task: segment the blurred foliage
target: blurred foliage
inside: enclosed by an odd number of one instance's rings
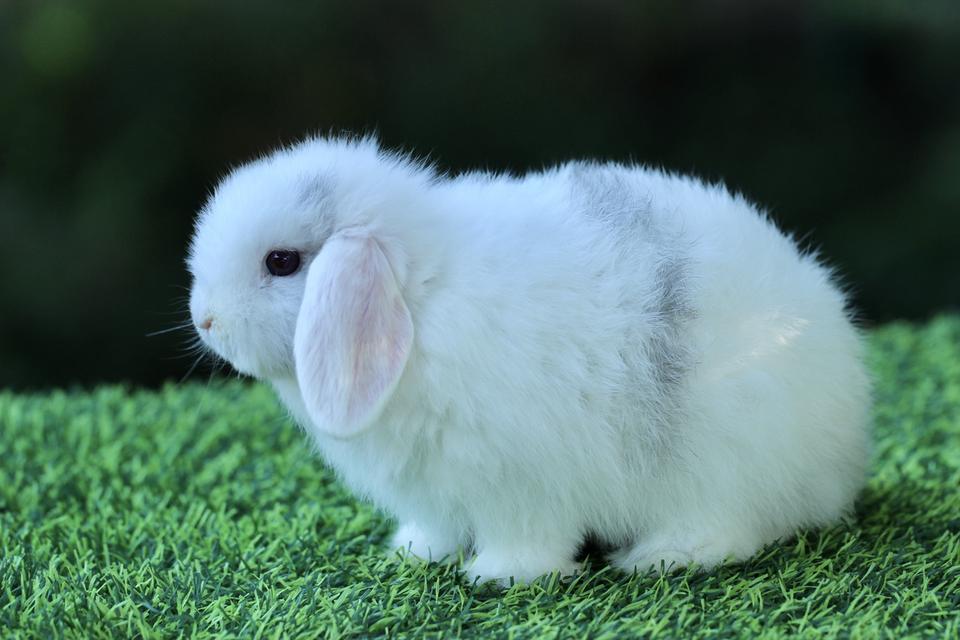
[[[960,7],[955,0],[909,3],[857,0],[842,2],[509,2],[247,2],[170,0],[153,4],[94,0],[0,3],[0,267],[0,386],[32,386],[125,379],[148,384],[185,373],[190,361],[176,358],[189,332],[144,337],[185,320],[183,298],[189,284],[182,261],[193,213],[228,166],[313,131],[378,131],[385,143],[431,155],[445,168],[528,169],[574,157],[632,159],[722,180],[759,202],[840,269],[867,321],[925,317],[933,311],[960,305],[960,125]]]

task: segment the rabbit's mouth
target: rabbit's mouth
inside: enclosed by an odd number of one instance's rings
[[[292,351],[286,358],[282,357],[272,356],[272,352],[268,347],[259,352],[255,349],[241,348],[243,344],[250,344],[249,340],[235,340],[231,334],[224,331],[220,330],[199,331],[200,338],[206,350],[217,358],[230,364],[238,373],[259,379],[271,379],[288,375],[292,372]]]
[[[222,328],[217,326],[215,322],[212,327],[208,324],[198,325],[198,334],[201,341],[207,352],[215,357],[228,363],[236,370],[247,375],[251,375],[246,369],[245,364],[247,364],[227,337],[222,334]]]

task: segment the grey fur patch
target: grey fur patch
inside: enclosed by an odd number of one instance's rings
[[[625,174],[626,168],[616,165],[603,165],[584,162],[578,162],[571,165],[572,190],[575,200],[581,204],[583,213],[610,225],[616,232],[618,236],[627,236],[637,232],[649,231],[652,224],[652,203],[650,197],[629,183]]]
[[[300,191],[299,198],[300,202],[305,206],[315,207],[323,204],[325,200],[331,196],[333,192],[333,186],[330,180],[323,177],[308,175],[301,178],[299,182]]]
[[[636,387],[626,392],[635,394],[649,412],[656,427],[650,444],[661,451],[669,442],[681,403],[682,386],[694,363],[685,329],[695,314],[689,283],[689,253],[683,240],[667,229],[655,211],[651,197],[631,174],[639,170],[617,165],[578,163],[571,166],[571,194],[585,216],[596,219],[609,229],[617,246],[621,268],[629,269],[634,255],[646,254],[636,264],[653,265],[653,285],[625,293],[626,304],[637,303],[638,325],[648,326],[648,332],[642,337],[640,351],[621,354]]]
[[[334,191],[331,179],[322,176],[302,176],[298,186],[300,190],[299,197],[300,206],[307,210],[311,210],[316,213],[316,217],[305,232],[311,237],[319,238],[322,243],[330,236],[335,226],[334,213],[328,204]]]
[[[655,277],[658,284],[655,314],[657,329],[652,334],[649,344],[649,356],[654,365],[653,371],[658,385],[665,394],[672,395],[681,384],[691,365],[691,358],[684,333],[685,325],[696,315],[690,299],[688,280],[688,262],[685,257],[674,255],[659,262]]]

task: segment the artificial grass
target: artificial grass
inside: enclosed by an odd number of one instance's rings
[[[859,503],[857,522],[818,532],[809,532],[769,549],[750,562],[704,574],[661,576],[622,575],[595,559],[587,572],[572,580],[550,579],[505,590],[470,586],[449,566],[408,564],[380,549],[392,523],[347,493],[310,452],[304,436],[286,420],[268,388],[244,382],[168,386],[156,392],[112,386],[93,390],[22,395],[0,392],[0,637],[196,637],[314,638],[383,635],[402,637],[661,637],[816,636],[831,634],[855,637],[960,637],[960,318],[942,317],[923,327],[893,324],[871,334],[871,364],[876,375],[876,444],[871,482]]]

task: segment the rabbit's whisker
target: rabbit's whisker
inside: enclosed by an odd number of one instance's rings
[[[186,329],[192,326],[192,322],[186,322],[181,324],[165,329],[155,331],[147,333],[145,337],[152,337]]]
[[[202,352],[196,359],[186,373],[180,380],[177,384],[183,384],[190,376],[196,369],[197,367],[204,358],[206,354]]]

